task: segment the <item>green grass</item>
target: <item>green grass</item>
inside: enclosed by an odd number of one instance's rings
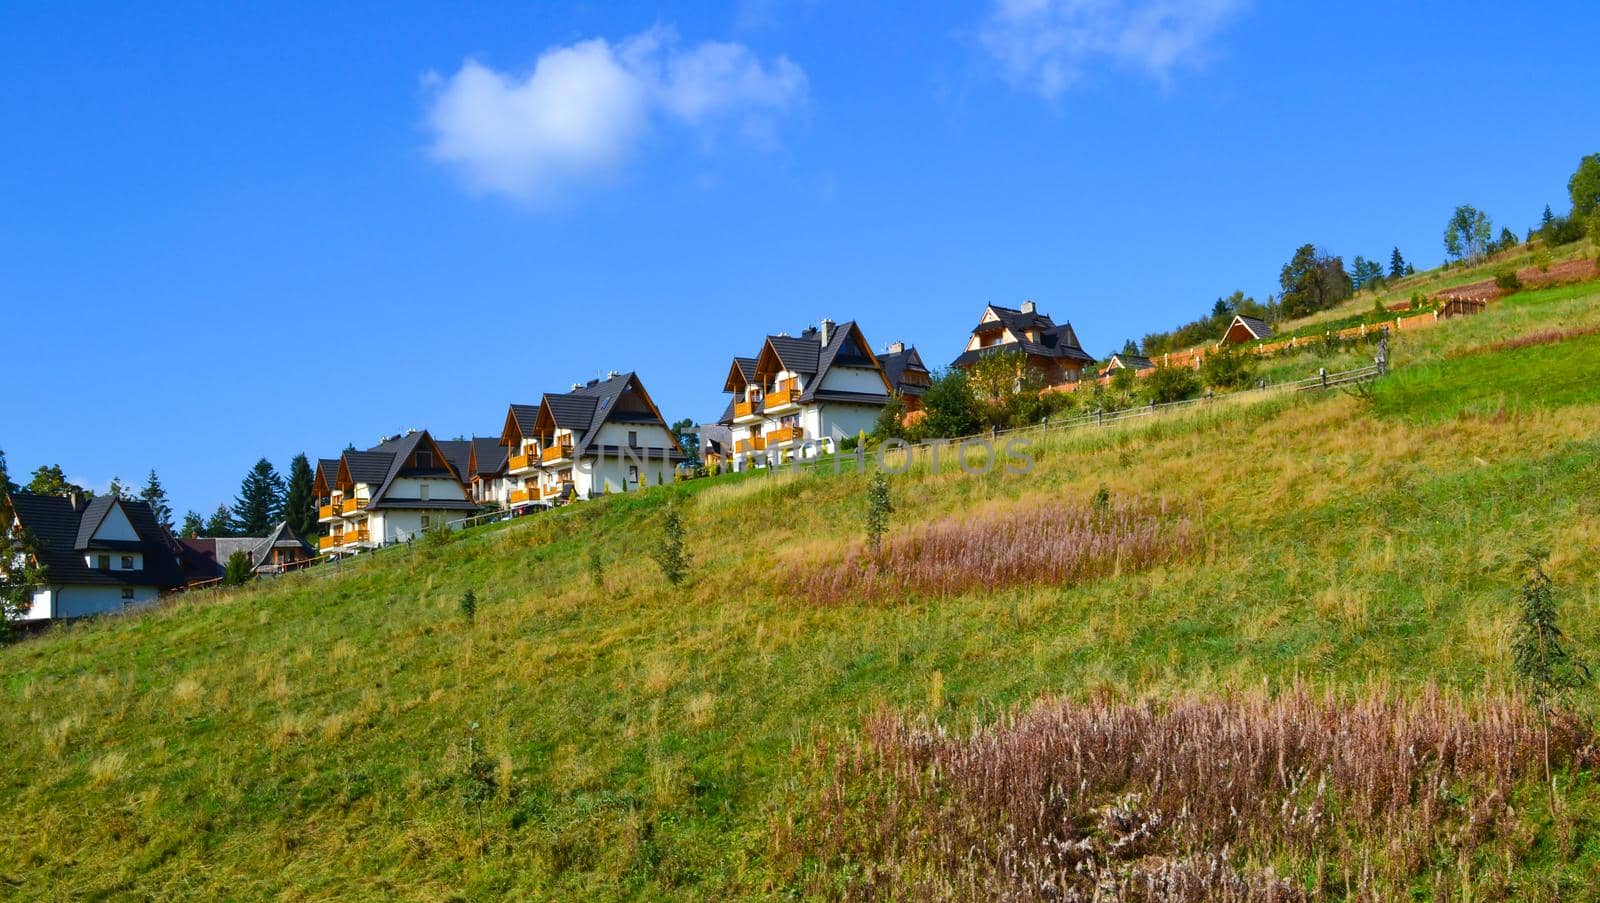
[[[850,732],[881,707],[935,716],[955,728],[1049,693],[1148,696],[1302,679],[1348,688],[1377,683],[1408,693],[1430,681],[1463,690],[1504,684],[1517,560],[1527,545],[1547,546],[1567,628],[1578,646],[1600,651],[1600,624],[1587,615],[1600,600],[1600,410],[1594,338],[1497,354],[1449,355],[1535,329],[1600,322],[1600,298],[1593,287],[1524,293],[1475,316],[1396,339],[1396,373],[1371,402],[1337,393],[1217,404],[1146,424],[1048,435],[1035,443],[1033,473],[972,476],[924,464],[893,480],[896,525],[1065,498],[1085,502],[1104,484],[1113,497],[1163,503],[1198,520],[1203,546],[1177,563],[1075,586],[1043,584],[902,603],[813,604],[788,577],[806,561],[858,541],[867,480],[853,473],[738,475],[620,496],[468,532],[442,549],[376,555],[337,574],[309,573],[227,594],[182,600],[146,615],[64,626],[0,650],[1,883],[18,898],[239,898],[756,897],[793,895],[800,886],[772,841],[790,806],[813,782],[804,753],[816,738]],[[1533,805],[1509,869],[1523,888],[1600,881],[1600,793],[1585,774],[1565,783],[1576,843],[1565,844]],[[664,503],[682,497],[692,565],[686,586],[669,589],[648,557]],[[495,787],[480,807],[466,766],[469,733],[495,766]],[[594,544],[607,562],[604,590],[590,590],[586,552]],[[479,597],[475,624],[459,616],[459,596],[470,587]]]

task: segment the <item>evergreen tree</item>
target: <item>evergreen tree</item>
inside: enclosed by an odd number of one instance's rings
[[[1121,350],[1121,354],[1125,356],[1136,356],[1140,353],[1138,344],[1131,338],[1125,340],[1124,344]]]
[[[172,511],[165,492],[153,467],[149,473],[146,486],[140,493],[139,498],[149,505],[159,524],[169,531],[173,530]]]
[[[1554,216],[1551,208],[1548,204],[1544,207],[1541,219],[1541,229],[1549,226],[1554,220]]]
[[[120,477],[113,477],[108,488],[108,495],[114,499],[122,499],[130,496],[129,488],[120,479]]]
[[[317,524],[317,515],[313,493],[314,478],[306,454],[296,454],[291,463],[287,494],[284,504],[283,518],[294,531],[303,537],[311,535]]]
[[[1553,698],[1566,691],[1588,685],[1591,674],[1585,662],[1567,648],[1567,640],[1557,621],[1552,582],[1542,568],[1548,554],[1543,550],[1531,550],[1523,560],[1525,574],[1519,595],[1519,612],[1511,646],[1513,669],[1519,680],[1524,683],[1539,710],[1544,738],[1544,765],[1552,810],[1557,805],[1549,758],[1549,709]]]
[[[1408,275],[1408,266],[1397,246],[1392,249],[1388,276],[1392,280],[1396,280]]]
[[[0,448],[0,494],[8,496],[19,491],[20,487],[12,481],[9,476],[4,450]]]
[[[234,536],[264,536],[282,518],[286,488],[284,481],[267,458],[261,458],[243,478],[240,491],[234,502],[231,527]]]
[[[67,480],[60,465],[39,466],[34,472],[30,481],[26,488],[27,492],[38,495],[57,496],[64,496],[74,493],[92,499],[93,493]]]
[[[204,534],[209,537],[226,537],[233,536],[231,512],[226,504],[219,504],[216,510],[204,524]]]
[[[1508,228],[1503,228],[1499,240],[1499,250],[1506,250],[1514,247],[1519,243],[1514,233]]]
[[[225,563],[225,572],[221,584],[228,586],[238,586],[249,582],[253,578],[254,569],[249,554],[241,549],[233,551]]]
[[[200,536],[205,527],[204,521],[199,513],[189,509],[184,516],[179,533],[180,538],[194,538]]]

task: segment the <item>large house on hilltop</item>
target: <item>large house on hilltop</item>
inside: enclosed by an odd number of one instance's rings
[[[923,362],[915,346],[908,347],[903,342],[897,341],[889,344],[884,352],[877,354],[879,363],[894,389],[894,393],[900,400],[905,415],[915,414],[923,410],[922,397],[932,382],[931,374]]]
[[[470,515],[477,509],[465,481],[442,446],[423,429],[388,438],[366,451],[346,451],[338,460],[329,479],[329,458],[319,461],[313,490],[319,505],[319,523],[326,524],[330,534],[320,540],[320,551],[331,555],[346,554],[386,544],[406,541],[433,527]],[[466,460],[466,449],[451,447],[457,459]]]
[[[852,437],[873,428],[877,416],[896,388],[855,322],[822,321],[820,328],[808,328],[797,337],[784,333],[767,336],[755,357],[734,357],[723,388],[733,396],[720,422],[730,427],[735,467],[740,469],[753,458],[776,464],[794,456],[811,457],[823,451],[831,451],[836,437]]]
[[[130,606],[153,602],[161,593],[184,585],[176,544],[145,502],[123,498],[101,497],[85,501],[79,496],[46,496],[20,493],[9,496],[13,517],[4,527],[14,535],[22,534],[31,554],[44,569],[43,584],[31,591],[31,605],[21,620],[66,619],[121,611]]]
[[[671,482],[677,465],[689,458],[635,373],[611,372],[606,378],[573,385],[568,393],[546,393],[537,405],[511,404],[499,442],[509,455],[506,466],[510,506],[547,505]]]
[[[1070,323],[1057,324],[1047,315],[1039,313],[1034,302],[1025,300],[1019,310],[991,304],[986,307],[978,325],[973,329],[965,350],[952,362],[952,366],[967,369],[987,355],[1013,350],[1023,352],[1028,365],[1039,372],[1049,387],[1079,381],[1085,368],[1093,366],[1097,360],[1084,350]]]

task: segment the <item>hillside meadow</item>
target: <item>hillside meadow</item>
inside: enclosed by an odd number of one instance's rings
[[[1504,702],[1519,564],[1529,547],[1546,548],[1564,625],[1578,648],[1600,650],[1600,332],[1600,288],[1593,284],[1526,291],[1494,303],[1486,313],[1394,338],[1394,373],[1369,392],[1249,393],[1140,423],[1033,435],[1030,472],[975,475],[922,458],[891,480],[894,543],[930,524],[929,548],[959,550],[1019,524],[1095,524],[1094,517],[1125,517],[1133,555],[1111,546],[1082,567],[1018,560],[1011,578],[980,587],[924,582],[842,581],[847,591],[820,592],[809,577],[858,556],[867,476],[828,469],[723,477],[608,498],[229,593],[185,596],[144,614],[60,627],[0,650],[0,750],[6,791],[0,803],[0,882],[17,898],[661,898],[842,896],[955,887],[928,861],[886,883],[855,855],[874,847],[820,833],[844,798],[905,780],[909,772],[868,768],[864,743],[898,750],[915,724],[959,738],[1006,725],[1104,724],[1168,702],[1208,723],[1309,717],[1324,692],[1378,706],[1438,697],[1437,718],[1477,718]],[[1501,794],[1497,828],[1460,846],[1448,813],[1434,838],[1383,864],[1389,885],[1417,896],[1576,898],[1600,885],[1600,799],[1579,728],[1558,757],[1558,811],[1522,769],[1441,776],[1440,793]],[[1360,896],[1365,884],[1300,852],[1265,848],[1251,868],[1273,867],[1291,891]],[[649,556],[666,504],[681,505],[693,567],[684,586],[668,587]],[[1301,354],[1272,364],[1300,376],[1336,363]],[[1527,749],[1527,723],[1504,715],[1506,748]],[[1097,708],[1026,717],[1038,700]],[[1158,715],[1137,716],[1150,737],[1173,728]],[[458,603],[470,588],[479,602],[470,622]],[[1574,702],[1586,719],[1595,698],[1588,690]],[[1206,706],[1248,698],[1214,718]],[[907,832],[933,824],[904,815]]]

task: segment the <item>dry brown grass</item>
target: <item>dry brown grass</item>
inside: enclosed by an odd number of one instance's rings
[[[1540,345],[1550,344],[1600,333],[1600,324],[1578,327],[1556,328],[1543,329],[1504,339],[1454,350],[1445,355],[1448,358],[1467,357],[1480,354],[1495,353]]]
[[[1069,584],[1093,577],[1141,570],[1189,551],[1196,545],[1191,521],[1154,506],[1130,504],[1105,505],[1057,502],[1031,506],[995,509],[975,515],[941,520],[919,525],[889,539],[877,554],[862,544],[853,545],[840,560],[804,568],[794,575],[804,597],[826,604],[854,600],[956,595],[976,589],[995,589],[1036,584]]]
[[[798,861],[810,862],[813,891],[859,899],[1299,899],[1326,895],[1378,901],[1407,895],[1420,876],[1447,898],[1460,892],[1456,867],[1482,853],[1507,867],[1527,850],[1512,798],[1536,774],[1542,749],[1537,713],[1514,698],[1486,693],[1468,700],[1431,689],[1412,699],[1396,699],[1378,689],[1348,698],[1297,686],[1277,695],[1256,691],[1212,697],[1183,696],[1162,704],[1050,699],[959,737],[933,723],[880,714],[856,740],[817,746],[811,765],[830,777],[777,838]],[[1560,714],[1552,722],[1551,755],[1557,767],[1591,767],[1596,760],[1595,738],[1585,721]],[[1480,874],[1471,879],[1480,892],[1497,879]]]

